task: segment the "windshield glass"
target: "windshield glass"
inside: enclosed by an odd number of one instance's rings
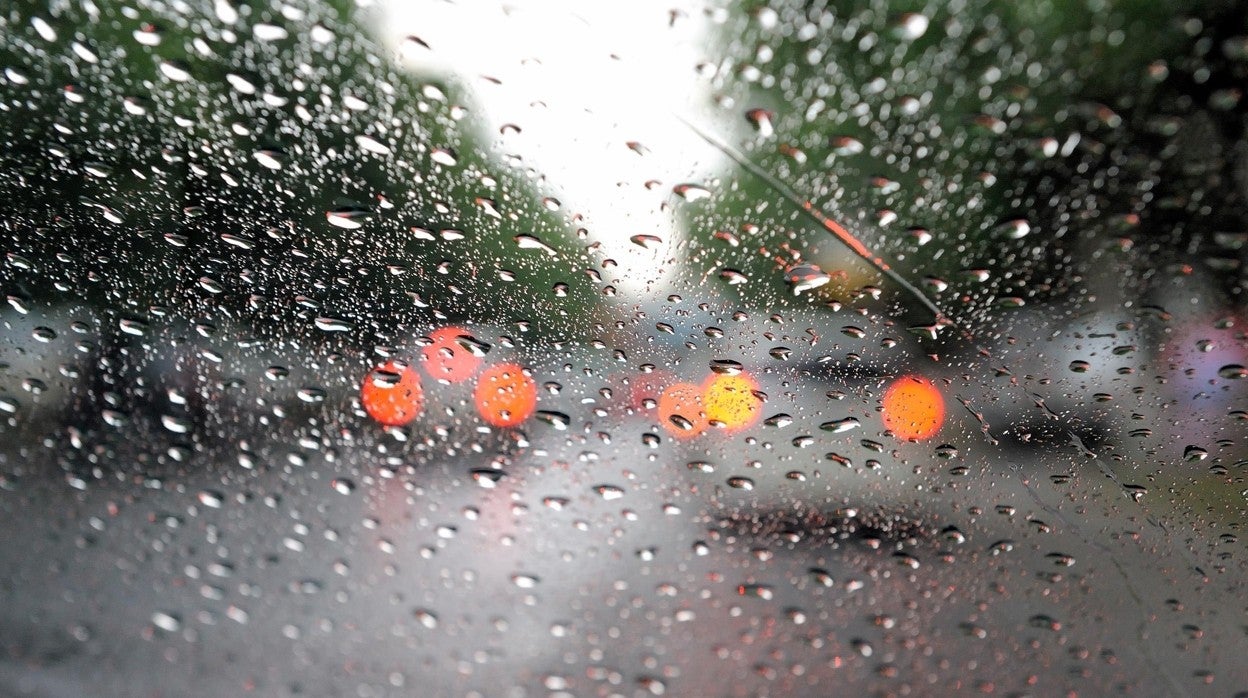
[[[1230,695],[1248,684],[1242,659],[1248,338],[1246,328],[1248,12],[1229,2],[843,2],[439,3],[402,0],[21,0],[0,10],[0,410],[0,692],[17,695],[637,696],[642,695]]]

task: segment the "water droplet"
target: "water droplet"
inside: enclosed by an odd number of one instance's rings
[[[281,170],[283,166],[284,152],[276,148],[263,148],[253,153],[254,159],[263,166],[274,171]],[[341,227],[349,227],[341,224],[331,216],[330,222]]]
[[[408,35],[401,41],[399,50],[402,57],[409,59],[413,59],[423,55],[430,50],[429,44],[420,37],[413,35]]]
[[[531,589],[537,586],[540,580],[540,578],[535,575],[522,573],[512,574],[511,579],[512,583],[519,588],[526,589]]]
[[[738,586],[738,594],[742,596],[754,597],[763,600],[772,600],[774,597],[774,590],[772,586],[761,584],[746,584]]]
[[[46,41],[51,42],[57,40],[57,35],[53,28],[43,19],[39,17],[32,17],[31,24],[39,35]]]
[[[177,61],[165,60],[160,62],[159,69],[162,75],[171,80],[177,82],[188,82],[192,77],[188,69],[185,65]]]
[[[331,481],[331,487],[338,493],[344,495],[350,495],[355,489],[355,484],[353,480],[345,478],[336,478]]]
[[[566,508],[570,504],[571,500],[566,497],[543,497],[542,504],[555,511],[560,511]]]
[[[123,333],[135,336],[142,336],[146,334],[147,326],[145,322],[135,319],[126,319],[124,318],[119,320],[119,328]]]
[[[663,239],[657,236],[646,234],[639,234],[631,237],[629,241],[645,249],[659,249],[663,244]]]
[[[824,459],[837,463],[847,468],[852,467],[853,463],[851,459],[835,452],[830,452],[825,454]]]
[[[873,176],[868,179],[868,186],[882,194],[892,194],[900,191],[901,186],[900,182],[881,176]]]
[[[634,141],[626,142],[626,146],[631,150],[638,155],[645,155],[650,152],[647,147],[639,142]]]
[[[725,375],[739,375],[744,372],[744,365],[737,361],[728,359],[713,359],[710,363],[710,370],[715,373]]]
[[[261,22],[253,26],[253,35],[257,40],[265,42],[279,41],[287,38],[290,35],[286,29],[278,25]]]
[[[1032,229],[1030,223],[1025,219],[1020,218],[1006,221],[1000,224],[996,228],[996,233],[1008,239],[1020,239],[1028,235]]]
[[[1074,557],[1068,554],[1057,552],[1046,554],[1046,558],[1052,562],[1055,565],[1062,567],[1071,567],[1075,565],[1076,561]]]
[[[30,312],[30,307],[27,299],[21,297],[16,295],[8,295],[7,300],[11,307],[20,314],[25,315]]]
[[[674,413],[668,417],[669,422],[679,430],[682,432],[690,432],[694,431],[699,427],[694,422],[680,414]]]
[[[471,335],[461,333],[456,335],[454,341],[457,346],[465,350],[469,354],[474,357],[481,358],[486,356],[492,348],[488,343],[482,341]]]
[[[924,15],[917,13],[905,13],[899,17],[892,30],[894,36],[901,40],[912,41],[923,36],[929,28],[930,22],[929,18]]]
[[[907,234],[914,240],[917,245],[922,246],[927,244],[932,241],[934,237],[930,231],[925,228],[919,227],[912,227],[907,230]],[[939,290],[945,290],[942,288]]]
[[[437,615],[428,609],[418,608],[413,611],[414,618],[426,629],[432,630],[437,628],[439,621]]]
[[[804,292],[818,288],[828,283],[832,278],[817,266],[812,264],[801,264],[790,267],[785,273],[785,280],[792,288],[794,295],[798,296]]]
[[[343,319],[328,317],[317,317],[314,322],[316,327],[321,330],[327,332],[344,332],[352,330],[355,326],[351,322]]]
[[[603,499],[608,501],[620,499],[624,496],[624,490],[617,486],[607,484],[604,484],[593,487],[594,491],[598,493]]]
[[[228,233],[221,233],[220,239],[230,245],[245,250],[250,250],[254,248],[255,244],[255,240],[247,237]]]
[[[673,193],[687,201],[694,202],[710,198],[712,193],[709,189],[695,184],[684,183],[673,186]]]
[[[746,112],[745,117],[748,122],[752,125],[761,137],[767,138],[773,135],[774,131],[774,114],[768,110],[762,109],[753,109]]]
[[[181,628],[181,619],[177,614],[162,612],[155,612],[151,617],[151,621],[153,625],[162,630],[168,632],[178,632]]]
[[[654,696],[663,696],[666,692],[666,686],[664,682],[657,678],[652,676],[641,676],[636,681],[638,686],[643,690]]]
[[[327,395],[325,390],[317,387],[302,387],[297,392],[297,398],[303,402],[313,404],[324,402]]]
[[[226,80],[233,89],[240,94],[249,96],[253,95],[257,92],[257,88],[256,84],[246,77],[236,73],[227,73]]]
[[[220,294],[225,290],[221,283],[211,277],[203,276],[198,281],[199,286],[206,292],[214,294]]]
[[[453,149],[447,148],[435,148],[430,155],[430,159],[436,163],[450,167],[457,165],[457,155]]]
[[[83,170],[89,175],[98,179],[108,179],[112,174],[113,168],[105,164],[96,162],[84,163]]]
[[[1006,539],[995,542],[989,546],[989,551],[993,556],[1013,551],[1015,545],[1014,541]]]
[[[730,487],[747,491],[750,491],[754,489],[755,483],[753,480],[747,477],[735,476],[728,478],[727,483]]]
[[[163,426],[170,432],[178,434],[184,434],[190,432],[192,428],[192,423],[187,419],[170,415],[162,415],[161,421]]]
[[[820,429],[834,433],[843,433],[860,427],[861,423],[857,418],[851,417],[847,417],[842,419],[829,421],[820,424]]]
[[[570,423],[570,416],[561,412],[540,410],[535,413],[535,418],[552,426],[557,430],[562,431],[567,429]]]
[[[1208,451],[1201,447],[1194,445],[1189,445],[1185,448],[1183,456],[1184,460],[1191,462],[1201,461],[1208,457]]]
[[[357,135],[355,139],[360,148],[368,152],[379,155],[388,155],[392,152],[389,146],[369,136],[363,135]]]
[[[942,537],[949,542],[960,545],[965,543],[967,539],[966,535],[959,529],[955,526],[947,526],[941,533]]]
[[[899,564],[910,569],[918,569],[920,566],[920,561],[912,555],[904,552],[895,552],[893,555],[894,560]]]
[[[1007,124],[1001,119],[985,114],[981,114],[974,117],[971,121],[976,130],[989,135],[1001,135],[1005,133],[1007,129]]]
[[[795,421],[791,415],[784,413],[780,413],[769,417],[764,420],[765,425],[778,428],[782,428],[790,425]]]
[[[505,473],[499,470],[484,468],[479,468],[471,470],[470,474],[474,481],[483,489],[492,489],[496,487],[500,481],[506,477]]]
[[[1229,364],[1223,366],[1218,369],[1218,375],[1225,379],[1234,380],[1248,378],[1248,369],[1241,365],[1237,364]]]
[[[557,252],[552,248],[538,238],[531,235],[524,234],[515,236],[514,241],[518,244],[521,249],[534,249],[541,250],[553,257],[557,256]]]
[[[848,136],[838,136],[831,139],[831,145],[835,154],[841,156],[847,156],[859,154],[863,152],[865,148],[864,144],[858,139]]]
[[[935,454],[942,459],[951,459],[955,458],[960,454],[956,447],[949,444],[941,444],[935,448]]]

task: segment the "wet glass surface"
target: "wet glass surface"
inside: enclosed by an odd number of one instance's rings
[[[1248,385],[1246,274],[1248,11],[1230,2],[813,2],[526,3],[23,0],[0,8],[0,418],[0,690],[9,695],[643,696],[648,695],[1236,695],[1248,685],[1243,544]]]

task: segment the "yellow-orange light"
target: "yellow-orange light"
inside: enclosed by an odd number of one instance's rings
[[[738,374],[714,374],[703,384],[702,399],[707,419],[712,422],[720,424],[729,431],[739,431],[752,425],[759,417],[762,407],[762,401],[755,393],[758,389],[758,383],[747,373]]]
[[[468,379],[477,371],[482,361],[480,357],[474,355],[457,342],[457,336],[468,334],[463,328],[449,326],[437,329],[430,334],[431,344],[422,348],[423,367],[432,378],[457,383]]]
[[[916,376],[905,376],[895,380],[887,389],[883,398],[883,421],[886,428],[902,439],[924,440],[932,437],[941,429],[945,416],[944,400],[938,388],[929,380]]]
[[[701,391],[698,385],[690,383],[677,383],[665,389],[659,397],[658,410],[661,422],[670,433],[682,438],[693,437],[703,432],[708,424],[702,402]]]
[[[479,378],[474,392],[474,403],[481,417],[489,424],[500,427],[512,427],[522,423],[534,413],[537,401],[537,386],[535,381],[525,374],[521,366],[513,363],[507,363],[490,367],[483,372]]]
[[[423,410],[423,393],[419,375],[413,368],[391,361],[375,368],[366,376],[361,388],[361,403],[370,417],[382,424],[389,426],[399,426],[407,424],[420,415]]]

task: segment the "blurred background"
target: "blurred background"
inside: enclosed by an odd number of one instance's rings
[[[603,695],[1237,695],[1244,687],[1244,521],[1248,358],[1244,296],[1248,10],[1233,2],[644,2],[617,7],[572,2],[20,0],[0,10],[0,280],[8,302],[0,311],[0,686],[10,695]]]

